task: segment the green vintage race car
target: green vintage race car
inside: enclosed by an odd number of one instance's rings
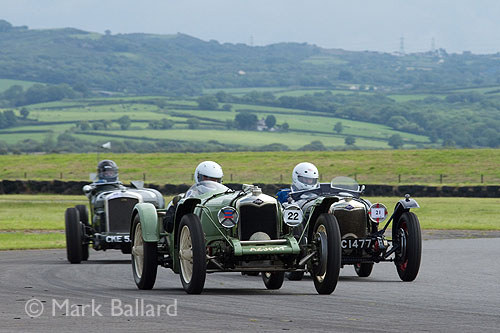
[[[192,294],[202,293],[205,281],[206,273],[219,272],[261,272],[265,286],[269,289],[278,289],[282,286],[285,272],[298,272],[306,270],[306,265],[312,276],[316,290],[321,294],[331,294],[335,289],[338,279],[341,262],[341,243],[339,227],[334,216],[327,213],[330,206],[329,199],[319,200],[317,205],[306,224],[310,225],[309,236],[302,232],[295,236],[293,230],[298,227],[302,230],[302,210],[294,204],[283,208],[276,199],[263,193],[259,187],[245,184],[240,191],[234,191],[219,183],[211,181],[203,181],[192,186],[180,200],[176,200],[165,209],[157,209],[154,205],[147,203],[138,203],[134,208],[130,233],[132,242],[132,266],[134,279],[139,289],[151,289],[155,283],[158,265],[168,268],[179,274],[182,285],[186,292]],[[168,209],[173,204],[175,209]]]

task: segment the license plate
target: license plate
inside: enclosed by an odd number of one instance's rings
[[[345,239],[341,240],[341,247],[344,249],[365,249],[370,248],[372,243],[372,239]]]

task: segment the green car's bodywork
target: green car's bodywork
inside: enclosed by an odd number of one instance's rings
[[[139,213],[142,226],[143,238],[145,242],[159,242],[163,240],[164,244],[168,244],[168,252],[163,254],[171,258],[173,272],[179,273],[178,260],[178,232],[178,225],[183,215],[193,213],[200,217],[208,253],[214,256],[223,252],[227,256],[234,256],[231,266],[223,265],[224,269],[216,266],[211,270],[245,271],[265,270],[294,270],[293,266],[278,265],[274,264],[249,265],[239,264],[238,259],[249,261],[253,260],[258,261],[270,255],[275,256],[298,256],[301,252],[297,239],[293,235],[290,228],[282,222],[282,212],[279,204],[276,199],[262,193],[254,187],[247,187],[247,192],[242,191],[228,192],[225,187],[195,197],[183,198],[178,202],[175,217],[174,232],[170,233],[164,232],[162,218],[167,209],[156,209],[151,203],[138,203],[134,210],[134,216]],[[262,240],[253,241],[249,240],[241,240],[241,223],[253,223],[252,219],[241,215],[241,207],[250,205],[255,209],[274,210],[273,223],[274,223],[279,237],[268,241]],[[235,227],[229,229],[222,227],[218,220],[218,214],[222,207],[233,207],[239,212],[240,219]]]
[[[245,272],[252,273],[263,272],[263,281],[269,289],[278,289],[283,282],[284,272],[302,273],[315,270],[320,273],[316,288],[319,293],[332,293],[336,285],[340,268],[340,235],[335,221],[319,221],[320,229],[316,226],[320,216],[324,219],[331,219],[327,213],[333,199],[329,198],[319,198],[306,223],[312,227],[304,229],[302,225],[302,211],[297,207],[285,208],[275,198],[262,193],[261,189],[252,185],[244,185],[241,191],[234,191],[218,183],[206,182],[210,188],[200,191],[193,186],[184,197],[164,209],[158,209],[147,203],[140,203],[135,206],[132,218],[131,237],[133,245],[132,254],[132,262],[136,283],[140,289],[151,289],[156,278],[156,266],[163,266],[181,274],[181,280],[187,292],[198,293],[202,290],[206,273],[217,272]],[[286,213],[297,213],[296,224],[284,217]],[[199,275],[203,275],[195,288],[191,286]],[[328,271],[326,275],[328,254],[329,256]]]

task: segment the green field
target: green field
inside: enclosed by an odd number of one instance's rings
[[[65,248],[65,237],[64,233],[58,232],[43,233],[35,232],[10,232],[4,233],[0,232],[0,250],[32,249],[42,249],[61,248]]]
[[[462,89],[450,90],[450,92],[460,93],[463,92],[474,92],[482,94],[486,94],[491,93],[496,94],[500,93],[500,86],[489,86],[491,87],[486,87],[472,88]]]
[[[86,196],[42,195],[0,195],[1,220],[0,225],[1,230],[17,231],[32,230],[64,230],[64,213],[66,208],[80,204],[87,204]]]
[[[327,147],[338,146],[342,147],[344,144],[344,138],[339,136],[329,135],[289,132],[264,132],[246,131],[226,130],[222,131],[214,130],[206,130],[172,129],[163,131],[159,130],[139,130],[113,131],[112,134],[123,135],[132,138],[139,138],[144,137],[156,139],[163,139],[207,142],[205,141],[214,140],[223,143],[229,143],[233,144],[244,145],[255,148],[273,143],[280,143],[284,144],[291,149],[297,149],[315,140],[319,140]],[[357,139],[356,144],[360,147],[376,149],[381,147],[381,142],[367,139]],[[101,141],[106,139],[108,133],[100,131],[101,137],[97,137],[92,133],[87,140]],[[383,141],[382,144],[387,144]]]
[[[317,65],[341,65],[348,64],[348,61],[332,55],[320,55],[316,56],[312,56],[301,62],[306,63]]]
[[[4,92],[6,90],[15,85],[21,86],[25,90],[37,83],[38,82],[24,81],[18,80],[4,79],[0,79],[0,93]]]
[[[41,195],[0,195],[0,208],[2,215],[0,222],[0,250],[16,249],[65,248],[64,221],[64,213],[66,208],[79,204],[87,204],[85,196]],[[419,203],[421,208],[413,210],[418,216],[423,229],[468,230],[500,230],[500,198],[415,198]],[[395,204],[400,198],[392,197],[373,197],[368,199],[373,202],[380,202],[386,204],[391,214]],[[170,196],[165,199],[170,201]]]
[[[113,134],[136,140],[158,140],[165,139],[192,142],[205,142],[209,140],[215,140],[223,144],[237,144],[244,147],[253,148],[272,143],[284,144],[291,149],[297,149],[313,141],[319,140],[327,147],[333,149],[342,149],[346,147],[345,142],[346,135],[355,137],[355,147],[362,149],[382,149],[389,148],[387,141],[389,137],[395,134],[401,135],[405,142],[404,148],[411,149],[430,144],[428,137],[394,130],[388,126],[331,117],[323,113],[293,109],[240,104],[232,104],[232,111],[223,111],[199,110],[195,101],[187,100],[168,100],[158,97],[116,97],[34,104],[27,107],[30,112],[29,119],[38,120],[39,124],[28,125],[0,130],[0,141],[10,144],[15,144],[27,139],[40,142],[46,140],[52,135],[55,140],[58,135],[66,132],[73,133],[78,130],[76,126],[80,121],[99,122],[106,120],[115,120],[126,115],[133,121],[129,129],[122,131],[117,123],[111,123],[110,127],[96,136],[90,130],[88,136],[78,135],[82,139],[95,142],[113,140],[121,141],[126,138],[113,139]],[[225,129],[227,120],[234,120],[238,110],[252,110],[261,120],[271,114],[276,117],[278,125],[287,122],[290,127],[289,132],[230,131]],[[148,125],[149,121],[165,118],[174,121],[174,127],[169,130],[149,130]],[[197,130],[188,130],[187,119],[192,116],[206,118],[201,120],[201,128]],[[168,105],[163,109],[150,103],[156,99],[163,99]],[[337,134],[332,130],[337,121],[343,124],[343,133]],[[287,94],[300,94],[313,91],[305,90],[290,90]]]
[[[159,184],[172,184],[191,183],[192,174],[197,164],[204,160],[215,160],[223,166],[226,182],[232,181],[242,183],[247,182],[278,183],[282,177],[284,182],[289,183],[294,165],[304,161],[313,162],[318,168],[324,182],[338,175],[356,176],[360,183],[373,184],[398,184],[400,174],[402,184],[439,185],[442,174],[443,185],[480,184],[480,178],[482,173],[484,184],[500,184],[500,149],[430,150],[389,150],[314,152],[264,152],[202,153],[126,154],[100,154],[99,159],[108,158],[116,161],[120,169],[120,179],[125,182],[132,180],[142,179],[145,173],[147,182]],[[97,153],[83,154],[11,155],[0,155],[0,179],[24,179],[25,173],[28,180],[46,180],[59,179],[62,172],[64,180],[88,180],[88,173],[95,172]]]
[[[446,96],[445,95],[437,94],[392,94],[387,96],[397,102],[405,102],[415,100],[422,100],[426,98],[431,97],[442,99]]]

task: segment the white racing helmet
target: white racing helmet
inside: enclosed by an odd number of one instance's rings
[[[194,177],[196,183],[203,181],[215,181],[219,183],[223,182],[222,181],[223,173],[221,166],[217,163],[212,161],[203,161],[196,167]]]
[[[306,162],[301,163],[297,164],[293,170],[292,175],[292,191],[296,191],[309,190],[319,188],[319,181],[318,183],[319,174],[318,170],[314,164]]]

